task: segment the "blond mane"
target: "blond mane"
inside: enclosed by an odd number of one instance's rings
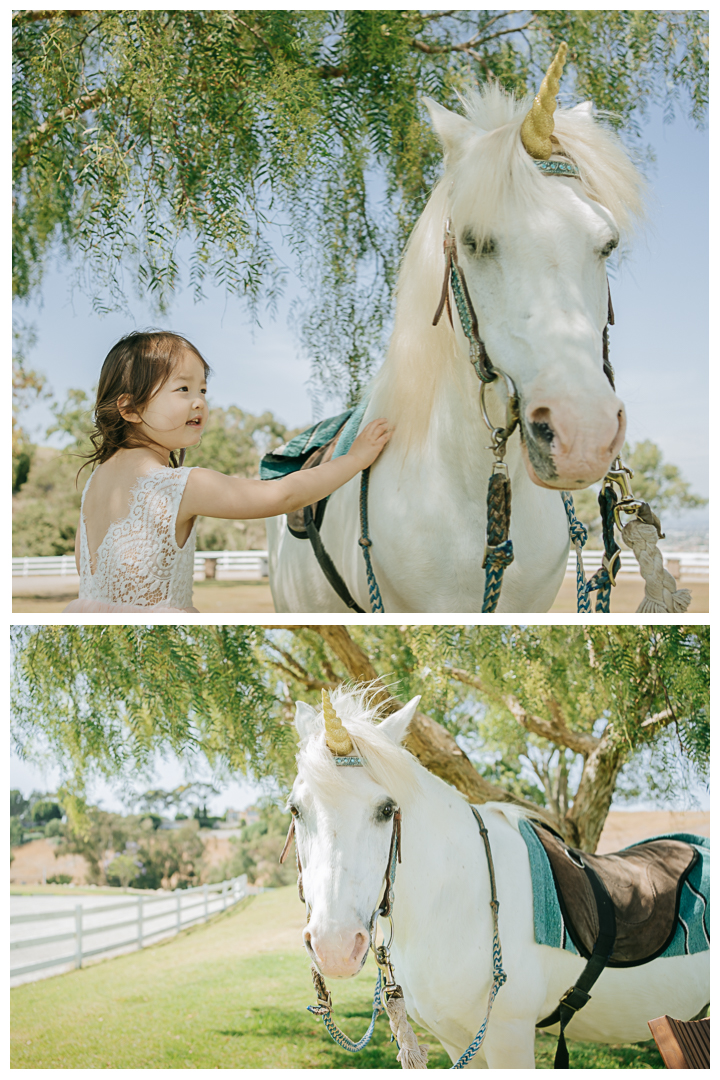
[[[543,208],[562,206],[563,189],[541,174],[521,143],[520,128],[533,99],[517,100],[494,84],[461,99],[470,127],[463,150],[450,159],[408,241],[397,282],[395,323],[386,359],[373,383],[372,404],[374,414],[387,416],[395,427],[394,442],[407,448],[425,439],[432,421],[433,405],[445,389],[461,380],[466,390],[469,373],[458,362],[456,337],[446,317],[433,329],[430,324],[440,296],[444,265],[443,230],[449,211],[451,190],[454,222],[471,222],[479,242],[506,220],[527,219],[529,230]],[[615,134],[601,126],[587,111],[557,108],[554,134],[561,152],[578,166],[585,193],[609,209],[625,238],[643,215],[644,180]]]

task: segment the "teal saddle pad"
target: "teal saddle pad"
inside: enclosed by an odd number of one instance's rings
[[[670,839],[692,844],[699,853],[699,858],[688,875],[682,887],[675,934],[660,956],[667,957],[699,953],[709,949],[710,931],[710,842],[707,838],[681,832],[652,837],[647,840]],[[551,867],[547,854],[529,822],[520,819],[519,828],[528,850],[532,883],[535,942],[561,949],[579,955],[579,951],[572,939],[562,915]]]
[[[269,480],[280,478],[300,469],[311,454],[331,441],[345,424],[332,458],[342,456],[347,453],[357,434],[366,409],[366,403],[364,399],[358,406],[345,412],[321,421],[301,433],[263,457],[260,464],[260,479]]]

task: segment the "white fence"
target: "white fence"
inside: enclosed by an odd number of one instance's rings
[[[268,576],[268,555],[266,551],[246,550],[248,551],[196,551],[194,559],[194,580],[202,580],[206,578],[215,578],[219,580],[260,580]],[[77,572],[74,555],[52,557],[12,557],[12,577],[57,576],[77,576]]]
[[[245,551],[201,551],[195,553],[194,575],[195,581],[213,577],[218,580],[259,580],[268,576],[268,551],[247,550]]]
[[[200,551],[195,553],[194,574],[195,581],[213,577],[219,580],[260,580],[268,576],[268,552],[249,550],[245,551]],[[709,552],[681,552],[663,551],[665,566],[675,577],[687,582],[709,580]],[[13,558],[13,576],[77,575],[74,556]],[[601,566],[602,552],[598,550],[585,550],[584,563],[587,574],[593,574]],[[621,555],[622,573],[640,573],[635,556],[624,550]],[[575,575],[575,551],[571,550],[568,561],[567,574]]]
[[[65,909],[11,915],[11,925],[57,921],[72,924],[72,929],[64,929],[58,933],[14,940],[10,944],[14,960],[16,949],[24,952],[26,961],[43,952],[43,958],[11,969],[9,976],[13,979],[44,969],[72,966],[79,969],[86,958],[138,948],[178,932],[185,926],[208,920],[211,916],[236,904],[247,895],[247,875],[219,883],[170,892],[160,896],[136,895],[117,902],[104,903],[106,896],[84,897],[91,905],[78,903]],[[86,948],[85,943],[88,938],[101,933],[106,937],[98,947]],[[72,942],[66,955],[51,955],[66,950],[47,947]],[[50,897],[29,897],[23,899],[46,900]],[[122,913],[109,920],[105,917],[110,913]],[[129,918],[123,919],[123,912],[128,912]],[[119,939],[114,941],[119,931],[123,931]]]
[[[52,557],[12,557],[12,571],[13,577],[20,576],[77,576],[77,571],[74,555]]]
[[[662,550],[664,567],[678,580],[685,582],[698,581],[707,581],[709,577],[709,552],[675,552]],[[603,551],[585,549],[583,553],[583,563],[586,574],[589,577],[601,567]],[[640,574],[639,566],[633,553],[622,549],[620,558],[621,564],[621,573]],[[574,576],[576,568],[576,557],[574,549],[570,551],[566,572]]]

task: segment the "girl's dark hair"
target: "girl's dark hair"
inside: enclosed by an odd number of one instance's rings
[[[202,362],[206,379],[210,373],[209,365],[193,344],[181,335],[169,331],[148,331],[134,331],[124,336],[110,351],[104,361],[99,380],[94,415],[95,426],[90,436],[94,449],[83,466],[101,464],[112,456],[118,449],[145,445],[146,441],[133,424],[122,418],[118,407],[118,399],[123,396],[128,398],[127,410],[139,413],[168,379],[182,350],[189,350]],[[174,468],[177,464],[173,451],[169,457]]]

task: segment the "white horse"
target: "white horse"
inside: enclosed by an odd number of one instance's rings
[[[400,745],[419,698],[379,724],[361,692],[338,690],[330,698],[364,766],[339,768],[327,745],[322,713],[299,701],[295,722],[300,736],[297,777],[290,798],[309,920],[303,934],[306,947],[317,968],[328,978],[345,979],[358,974],[368,954],[371,918],[383,890],[395,809],[402,811],[402,858],[395,881],[393,963],[411,1018],[438,1038],[454,1062],[471,1043],[485,1014],[492,975],[492,927],[488,862],[473,813],[458,792],[428,772]],[[521,810],[490,802],[480,809],[488,831],[496,875],[502,960],[508,978],[495,1000],[485,1041],[470,1067],[534,1068],[535,1023],[550,1014],[586,964],[573,953],[534,943],[532,894],[528,853],[517,826]],[[642,966],[604,970],[592,990],[591,1001],[569,1022],[567,1038],[612,1043],[649,1039],[647,1020],[666,1014],[690,1020],[709,1002],[709,952],[655,960]],[[381,920],[386,941],[389,934],[388,922]]]
[[[432,323],[443,285],[445,226],[450,221],[480,333],[492,365],[511,377],[518,392],[521,438],[512,438],[505,453],[512,485],[512,539],[515,557],[505,576],[498,612],[546,612],[552,605],[566,569],[569,530],[559,491],[583,488],[602,478],[623,445],[626,423],[623,405],[603,372],[603,332],[609,313],[605,261],[642,209],[642,180],[617,138],[594,122],[589,103],[557,112],[546,158],[578,167],[579,177],[543,174],[521,131],[530,101],[518,103],[494,84],[465,99],[466,118],[427,100],[432,120],[445,149],[445,170],[409,240],[397,286],[395,324],[387,357],[371,387],[366,420],[385,415],[395,427],[394,435],[370,474],[368,507],[373,566],[387,612],[479,612],[483,604],[487,482],[494,462],[478,399],[478,380],[469,360],[469,349],[453,299],[453,327],[445,313],[436,327]],[[268,523],[271,585],[277,611],[342,612],[349,610],[326,581],[309,542],[291,536],[282,517]],[[321,527],[325,546],[356,602],[370,611],[365,567],[358,541],[359,478],[331,495]],[[507,397],[502,378],[487,393],[492,420],[502,427]]]

